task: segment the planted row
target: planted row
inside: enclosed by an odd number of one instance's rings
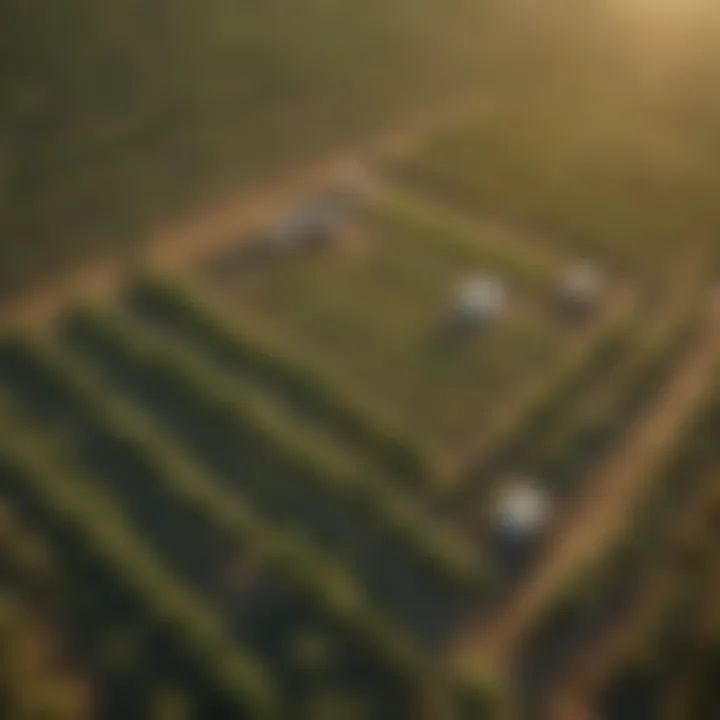
[[[405,545],[412,556],[425,563],[447,582],[458,583],[460,587],[474,588],[482,578],[481,569],[472,549],[425,515],[413,499],[385,483],[366,477],[353,458],[341,452],[321,435],[299,424],[290,422],[280,408],[270,403],[251,385],[228,382],[204,362],[203,358],[185,346],[177,347],[167,338],[159,339],[118,314],[90,314],[76,320],[76,327],[102,343],[116,356],[131,358],[159,383],[172,384],[181,394],[190,396],[201,417],[214,418],[232,428],[234,435],[244,440],[258,454],[272,462],[273,479],[310,498],[336,498],[345,506],[361,510],[391,537]]]
[[[326,616],[356,638],[361,638],[371,646],[383,663],[404,677],[413,676],[424,663],[411,641],[400,633],[369,600],[357,582],[327,553],[319,551],[298,532],[268,525],[239,494],[225,491],[212,476],[185,454],[144,414],[112,390],[89,365],[54,345],[35,348],[35,357],[49,373],[65,385],[97,425],[113,436],[129,455],[134,456],[149,469],[148,480],[157,483],[163,493],[201,518],[203,522],[240,546],[249,548],[262,559],[262,574],[277,576],[310,600],[318,609],[320,616]]]
[[[112,583],[159,633],[171,632],[177,649],[187,666],[194,668],[198,678],[206,678],[221,696],[230,700],[235,711],[252,718],[274,717],[276,694],[271,681],[252,657],[227,641],[225,630],[217,617],[206,609],[158,560],[150,547],[140,542],[111,497],[98,490],[96,483],[67,457],[62,447],[47,437],[41,437],[37,428],[27,425],[16,410],[5,403],[0,410],[3,432],[0,438],[0,461],[9,474],[11,495],[20,499],[20,504],[29,506],[51,526],[66,545],[82,556],[89,556],[98,573],[112,579]]]
[[[27,506],[22,514],[6,493],[0,514],[0,571],[4,590],[0,594],[0,655],[9,647],[10,655],[0,659],[0,686],[2,690],[4,718],[18,720],[30,717],[74,718],[83,717],[146,717],[160,720],[163,693],[158,689],[182,683],[178,677],[170,680],[174,669],[154,652],[144,617],[139,613],[124,621],[119,611],[117,595],[101,586],[91,567],[70,547],[64,547],[62,539],[37,516],[31,520]],[[46,667],[37,667],[30,655],[30,677],[26,677],[22,651],[14,652],[13,643],[16,636],[22,644],[26,618],[31,642],[34,632],[50,639],[52,656],[64,658],[62,666],[49,677]],[[217,707],[211,693],[193,697],[193,707],[202,712]],[[6,478],[8,491],[12,483],[9,471],[0,465],[0,481]],[[185,687],[183,695],[187,702],[198,687]],[[5,621],[11,621],[9,627],[2,626]]]
[[[327,432],[339,436],[390,473],[402,479],[413,488],[420,489],[427,483],[428,468],[426,460],[415,444],[394,424],[382,418],[379,412],[346,391],[345,386],[332,380],[321,370],[280,345],[272,338],[234,317],[227,318],[196,290],[168,280],[146,276],[137,281],[131,291],[132,302],[141,314],[183,333],[234,369],[272,385],[310,416],[320,421]]]

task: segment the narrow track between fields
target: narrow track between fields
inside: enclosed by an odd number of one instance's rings
[[[720,309],[714,304],[708,310],[708,320],[699,340],[688,352],[682,363],[641,417],[636,421],[619,444],[595,470],[587,485],[588,490],[560,522],[535,568],[523,582],[508,603],[488,617],[484,616],[464,630],[450,651],[452,663],[463,672],[486,668],[505,670],[512,662],[520,644],[555,600],[558,592],[580,569],[591,564],[594,557],[623,530],[626,523],[633,521],[627,514],[638,499],[649,490],[653,477],[653,471],[676,443],[678,428],[692,416],[712,380],[720,354]]]

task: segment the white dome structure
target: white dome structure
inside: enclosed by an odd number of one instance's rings
[[[458,288],[452,302],[452,314],[455,319],[468,324],[481,324],[498,318],[505,310],[508,299],[507,289],[501,279],[491,276],[481,276],[466,280]]]
[[[511,481],[502,488],[497,498],[495,509],[496,527],[505,535],[524,538],[534,536],[542,532],[548,521],[552,508],[552,502],[536,480],[525,478],[519,478]]]

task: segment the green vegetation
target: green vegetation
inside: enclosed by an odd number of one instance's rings
[[[157,561],[151,548],[144,546],[133,533],[111,499],[95,488],[93,483],[65,458],[63,449],[38,433],[38,429],[25,423],[4,403],[2,420],[4,431],[0,447],[0,459],[12,474],[14,491],[22,494],[39,507],[41,512],[58,523],[68,542],[82,543],[97,561],[117,574],[118,587],[131,594],[150,622],[173,632],[174,640],[192,660],[200,677],[208,676],[218,689],[234,698],[235,706],[248,712],[251,717],[273,717],[274,690],[258,665],[237,647],[230,646],[218,621]]]
[[[546,291],[554,279],[547,264],[536,265],[532,249],[526,257],[523,242],[505,246],[502,236],[490,229],[466,227],[433,206],[423,207],[421,198],[382,201],[368,210],[367,218],[357,225],[357,248],[339,249],[319,257],[304,257],[244,271],[238,281],[218,289],[232,301],[244,325],[280,335],[296,355],[309,358],[341,384],[366,397],[376,415],[394,415],[428,457],[467,446],[481,430],[492,412],[527,374],[539,375],[559,356],[571,332],[551,315]],[[506,281],[513,298],[502,321],[472,342],[455,344],[447,338],[447,312],[460,284],[474,273],[497,274]]]
[[[132,252],[148,225],[256,180],[259,176],[366,136],[440,97],[447,98],[469,88],[486,74],[491,34],[489,3],[460,0],[369,0],[360,5],[319,0],[300,2],[238,0],[170,1],[108,0],[101,5],[85,0],[58,0],[50,4],[9,0],[0,9],[0,248],[3,255],[0,283],[3,292],[87,254]]]
[[[390,470],[413,488],[421,490],[428,480],[427,461],[413,443],[404,436],[404,431],[378,414],[358,395],[354,395],[342,384],[329,380],[322,370],[295,356],[291,349],[284,347],[266,332],[256,332],[254,327],[240,324],[238,313],[229,314],[216,307],[197,290],[157,277],[145,277],[130,288],[130,300],[140,316],[149,319],[166,330],[176,328],[179,335],[193,339],[224,365],[248,379],[274,386],[287,402],[298,406],[306,416],[316,417],[326,430],[351,445],[381,467]]]
[[[200,415],[215,423],[228,422],[237,441],[243,439],[258,454],[271,460],[270,470],[281,485],[277,492],[290,493],[290,483],[301,484],[303,504],[314,498],[320,503],[326,498],[363,509],[369,522],[376,523],[424,563],[428,563],[438,574],[452,582],[474,585],[480,578],[479,567],[471,552],[460,542],[456,542],[428,517],[410,496],[384,482],[377,482],[365,475],[362,466],[356,468],[352,458],[340,452],[320,434],[290,421],[249,384],[227,382],[189,348],[175,345],[166,338],[156,337],[117,314],[93,315],[89,313],[76,320],[75,328],[104,344],[115,357],[126,356],[146,369],[154,383],[170,383],[192,400]]]
[[[700,718],[714,716],[709,690],[718,668],[717,550],[720,493],[713,487],[719,414],[716,377],[699,409],[684,397],[673,447],[626,448],[625,440],[666,424],[695,362],[707,373],[714,359],[708,310],[720,255],[717,186],[720,62],[698,27],[666,52],[652,31],[643,43],[604,2],[498,3],[493,0],[308,0],[108,1],[60,0],[47,4],[10,0],[0,5],[0,296],[91,255],[112,257],[128,272],[144,265],[140,249],[153,228],[244,187],[392,134],[407,155],[374,158],[368,198],[323,250],[250,245],[247,237],[174,279],[148,270],[101,308],[73,308],[39,334],[0,337],[0,583],[0,714],[15,720],[197,719],[378,720],[511,720],[550,675],[555,681],[637,613],[627,650],[604,667],[610,687],[667,677],[668,718],[685,698]],[[620,465],[606,508],[628,521],[611,539],[595,526],[577,546],[597,560],[561,580],[535,566],[558,536],[573,550],[575,520],[594,477]],[[558,510],[538,537],[515,538],[491,525],[491,497],[516,472],[536,477]],[[479,276],[500,280],[509,300],[495,321],[460,333],[453,310],[464,281]],[[78,655],[77,674],[58,681],[14,660],[35,634],[51,636],[58,627]],[[459,677],[450,665],[498,613],[486,647],[518,643],[512,669],[495,657],[498,677]],[[607,287],[586,315],[559,300],[564,270],[588,255],[607,276]],[[487,108],[482,116],[459,118],[425,140],[417,133],[465,100]],[[614,487],[650,460],[659,460],[637,505]],[[696,683],[657,660],[660,655],[687,657],[703,669]],[[106,692],[93,712],[70,690],[75,680]],[[528,595],[542,606],[522,606],[535,577],[552,584]],[[516,622],[539,617],[527,636],[513,636]]]
[[[703,245],[716,232],[720,222],[712,188],[718,146],[706,130],[700,131],[680,97],[675,107],[669,97],[664,108],[661,100],[646,96],[643,87],[628,97],[629,79],[617,79],[614,88],[608,76],[602,90],[580,72],[571,83],[561,72],[538,80],[534,91],[525,86],[482,118],[437,135],[420,153],[402,162],[396,173],[409,185],[443,198],[445,202],[480,216],[488,213],[542,234],[546,240],[576,254],[606,257],[619,267],[647,273],[668,270],[688,250],[687,243]],[[559,78],[568,82],[560,89],[547,87]]]

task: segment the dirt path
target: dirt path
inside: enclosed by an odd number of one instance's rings
[[[191,267],[213,253],[238,242],[239,237],[261,225],[289,205],[325,187],[356,162],[372,164],[413,152],[429,134],[454,121],[483,111],[488,105],[487,101],[474,97],[461,99],[450,107],[446,105],[411,122],[406,121],[364,142],[335,153],[308,166],[291,170],[227,201],[207,208],[195,216],[183,218],[152,234],[142,242],[142,250],[131,262],[169,271],[181,271]],[[28,289],[5,301],[0,307],[0,327],[43,327],[67,306],[77,300],[110,296],[117,290],[127,272],[131,261],[118,252],[101,259],[92,260]]]
[[[653,477],[653,470],[672,447],[679,427],[695,410],[705,391],[720,358],[720,312],[714,304],[709,311],[708,325],[701,338],[655,401],[629,431],[617,449],[608,456],[588,481],[589,490],[560,524],[536,568],[526,579],[509,603],[488,619],[484,618],[464,633],[452,651],[452,661],[462,672],[484,667],[507,668],[512,661],[519,644],[554,600],[559,589],[583,567],[587,566],[603,547],[621,532],[628,519],[627,511],[648,489]]]
[[[548,717],[552,720],[582,720],[592,717],[592,709],[596,699],[620,661],[631,651],[633,639],[650,632],[656,619],[675,598],[684,585],[681,577],[676,577],[672,583],[668,581],[672,573],[682,569],[673,564],[673,554],[671,548],[664,548],[655,568],[649,573],[637,598],[614,626],[611,632],[602,635],[589,645],[548,691],[546,704]],[[699,483],[700,488],[691,502],[674,522],[673,528],[676,532],[681,528],[691,529],[708,523],[708,509],[717,493],[716,484],[720,472],[720,468],[714,466]],[[716,611],[716,595],[708,594],[708,598],[698,597],[697,620],[701,621],[709,616],[708,612],[700,612],[700,608],[709,597],[711,605],[706,606],[706,610]],[[708,585],[720,578],[720,568],[715,575],[708,573]],[[684,532],[678,532],[676,537],[683,538]],[[701,629],[696,635],[704,635]]]

